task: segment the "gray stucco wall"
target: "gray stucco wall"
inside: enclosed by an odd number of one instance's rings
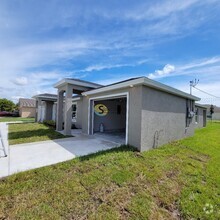
[[[86,96],[82,97],[82,107],[81,109],[83,117],[82,118],[82,131],[83,133],[88,134],[88,114],[89,102],[89,98],[88,96],[84,97]]]
[[[45,120],[56,120],[56,108],[57,108],[55,103],[53,102],[55,101],[43,101],[39,98],[37,98],[37,104],[36,121],[39,122],[43,122]]]
[[[147,150],[153,148],[155,148],[171,141],[180,139],[194,134],[195,121],[194,117],[190,122],[189,126],[186,130],[186,99],[180,97],[143,86],[142,89],[142,108],[141,133],[141,151]]]
[[[46,105],[45,112],[45,120],[52,120],[53,105],[54,103],[55,102],[45,101],[45,107]]]
[[[41,99],[38,99],[38,100],[37,104],[38,102],[37,109],[37,120],[35,121],[39,122],[43,122],[44,119],[45,121],[45,113],[46,105],[45,101],[41,101]]]
[[[197,123],[195,120],[195,127],[200,128],[204,127],[206,126],[206,109],[199,107],[196,106],[196,109],[198,109],[198,116]],[[204,112],[205,110],[205,114]],[[205,115],[203,115],[204,113]],[[196,117],[195,118],[196,120]]]
[[[137,86],[139,87],[134,87],[130,89],[129,98],[129,118],[128,123],[129,121],[128,130],[129,130],[128,135],[128,144],[129,144],[138,148],[139,151],[141,151],[141,122],[142,98],[142,86]]]

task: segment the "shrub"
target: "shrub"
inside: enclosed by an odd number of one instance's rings
[[[43,123],[44,124],[51,127],[55,128],[56,126],[56,122],[53,120],[44,120]]]

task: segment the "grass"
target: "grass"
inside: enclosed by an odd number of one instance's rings
[[[29,118],[15,117],[0,117],[0,122],[11,122],[15,121],[30,122],[35,122],[35,118]]]
[[[9,145],[19,144],[26,143],[41,141],[57,139],[62,138],[68,137],[70,136],[65,136],[55,131],[54,129],[43,124],[35,123],[29,123],[25,124],[9,124],[9,132],[8,137],[9,141]]]
[[[137,152],[131,147],[126,146],[119,148],[79,158],[63,163],[13,175],[0,181],[0,219],[112,219],[144,219],[205,219],[209,220],[220,219],[220,178],[219,174],[220,160],[220,123],[211,123],[204,129],[197,130],[195,136],[169,144],[160,148],[141,153]]]

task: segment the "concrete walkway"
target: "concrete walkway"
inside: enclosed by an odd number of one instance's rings
[[[0,128],[2,133],[2,137],[5,145],[8,156],[3,158],[2,146],[0,146],[0,177],[7,176],[19,172],[49,165],[54,164],[72,159],[79,156],[83,156],[103,150],[111,149],[120,145],[121,144],[105,138],[101,136],[92,136],[84,135],[79,133],[75,137],[39,142],[31,143],[27,144],[23,144],[8,146],[7,134],[8,132],[8,125],[5,123],[0,123]]]

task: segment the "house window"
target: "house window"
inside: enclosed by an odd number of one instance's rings
[[[77,105],[78,104],[74,103],[72,105],[72,122],[76,122],[77,116]]]

